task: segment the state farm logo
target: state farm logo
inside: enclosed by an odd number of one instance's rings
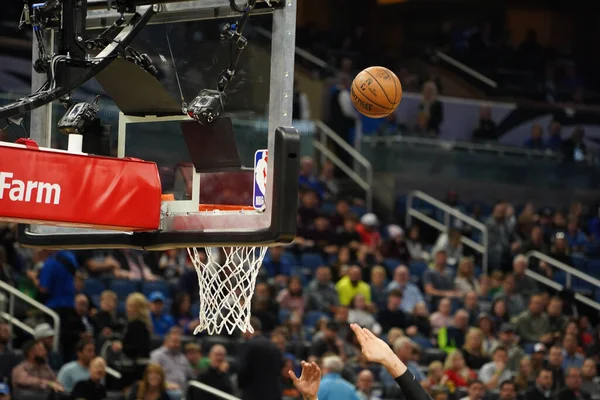
[[[35,181],[24,181],[13,178],[14,174],[10,172],[4,172],[0,171],[0,200],[6,199],[16,202],[33,202],[43,204],[52,204],[57,205],[60,203],[61,189],[61,185]]]

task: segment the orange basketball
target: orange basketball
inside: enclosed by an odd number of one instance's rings
[[[351,87],[351,99],[356,109],[362,114],[371,118],[381,118],[390,114],[396,109],[402,98],[402,86],[397,76],[391,71],[384,67],[375,66],[364,69],[356,76]]]

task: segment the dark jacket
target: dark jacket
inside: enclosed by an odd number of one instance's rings
[[[238,376],[238,382],[239,388],[243,390],[242,400],[280,400],[282,396],[282,385],[280,377],[283,366],[283,355],[277,346],[265,337],[259,336],[251,339],[243,345],[240,352]]]

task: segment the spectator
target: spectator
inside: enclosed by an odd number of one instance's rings
[[[338,245],[342,247],[338,254],[338,258],[341,258],[342,251],[344,248],[350,250],[349,254],[350,254],[354,257],[361,246],[361,236],[356,229],[358,224],[358,220],[356,216],[352,214],[346,216],[343,220],[342,226],[338,228],[336,236]]]
[[[433,81],[427,81],[423,86],[422,99],[419,106],[419,113],[420,127],[423,132],[434,135],[438,135],[440,126],[443,120],[443,105],[437,98],[437,87]]]
[[[466,388],[470,381],[477,379],[477,374],[466,365],[462,354],[459,350],[455,350],[450,353],[446,359],[444,368],[445,370],[445,374],[448,378],[448,382],[452,383],[456,388]]]
[[[362,294],[364,297],[367,304],[371,304],[371,295],[370,286],[362,280],[362,272],[360,267],[355,265],[349,268],[348,275],[341,278],[336,285],[336,289],[338,293],[340,305],[349,306],[353,298],[358,294]]]
[[[386,307],[378,312],[377,320],[381,326],[382,333],[387,333],[391,328],[396,327],[405,330],[407,335],[414,336],[417,332],[417,328],[411,325],[410,317],[401,309],[402,293],[399,289],[394,289],[389,292]]]
[[[319,203],[319,199],[317,194],[314,190],[308,189],[303,189],[300,194],[300,204],[298,210],[298,214],[299,220],[298,219],[299,236],[303,237],[300,233],[306,232],[310,228],[311,228],[315,220],[319,213],[318,209]]]
[[[73,321],[74,308],[75,304],[75,293],[74,276],[79,267],[77,260],[73,252],[67,251],[59,251],[51,254],[46,260],[39,274],[39,279],[37,283],[38,290],[44,299],[45,305],[55,311],[63,322],[60,326],[61,349],[66,352],[66,359],[70,359],[72,355],[72,349],[74,345],[79,339],[79,331],[73,332],[67,321]]]
[[[417,261],[425,261],[429,259],[429,253],[424,250],[424,244],[421,238],[420,233],[420,229],[418,225],[412,225],[408,230],[407,245],[411,259]]]
[[[412,315],[412,319],[414,324],[417,328],[420,335],[427,338],[431,337],[432,333],[432,327],[430,321],[430,317],[428,311],[427,306],[424,302],[420,302],[415,305]]]
[[[494,324],[495,329],[499,329],[501,325],[505,322],[509,322],[510,318],[507,311],[506,302],[504,298],[496,298],[492,303],[491,311],[492,311],[491,317]]]
[[[543,132],[542,128],[540,124],[533,124],[531,132],[531,137],[524,142],[524,147],[533,150],[544,150],[546,147],[543,138]]]
[[[460,349],[465,344],[465,337],[469,328],[469,315],[465,310],[461,309],[454,314],[454,320],[452,325],[440,328],[438,332],[437,339],[438,347],[448,353],[456,349]]]
[[[320,387],[318,393],[318,398],[321,400],[334,400],[338,399],[359,400],[360,398],[353,386],[342,378],[341,374],[344,368],[343,360],[337,356],[328,356],[323,359],[322,366],[322,376]]]
[[[507,368],[508,355],[506,350],[504,347],[498,346],[494,351],[492,357],[492,361],[482,366],[479,372],[479,378],[488,390],[493,390],[498,389],[500,383],[513,377],[513,372]]]
[[[283,366],[281,373],[281,380],[283,389],[282,393],[283,399],[290,400],[302,400],[302,396],[298,390],[295,386],[293,381],[290,376],[289,371],[294,371],[294,362],[290,359],[285,358]]]
[[[463,295],[469,292],[475,292],[483,296],[487,294],[487,288],[483,287],[475,276],[475,268],[473,259],[469,257],[462,257],[458,265],[456,278],[454,280],[454,284],[457,290],[461,292]]]
[[[534,383],[535,378],[532,373],[533,372],[530,359],[528,356],[523,356],[520,361],[517,369],[515,369],[517,372],[515,378],[515,382],[516,388],[518,392],[524,392],[528,390]]]
[[[504,299],[507,307],[508,315],[512,317],[516,316],[525,308],[526,302],[522,293],[516,291],[515,278],[514,274],[507,274],[504,278],[501,291],[495,295],[495,299],[500,298]]]
[[[10,388],[8,384],[6,383],[0,382],[0,400],[10,400]],[[1,140],[1,134],[0,136],[0,142]]]
[[[310,355],[316,358],[320,358],[326,354],[335,354],[345,358],[344,346],[343,342],[338,335],[339,326],[335,321],[326,322],[322,337],[316,336],[313,338],[313,342],[310,349]]]
[[[266,333],[271,332],[278,324],[279,304],[272,298],[271,289],[267,283],[256,283],[255,292],[251,312],[261,323],[261,330]]]
[[[512,207],[508,207],[505,202],[499,202],[494,206],[492,214],[486,222],[486,226],[488,231],[488,244],[489,264],[492,269],[503,269],[510,255],[511,250],[515,250],[518,246],[514,233],[515,227],[515,221]]]
[[[546,346],[541,343],[536,343],[533,348],[533,352],[531,355],[531,359],[532,373],[536,378],[538,373],[541,369],[545,368]]]
[[[181,350],[181,328],[172,326],[165,336],[163,346],[151,352],[150,357],[151,363],[160,365],[165,373],[165,378],[170,386],[169,389],[173,391],[181,391],[184,395],[187,391],[187,382],[194,377],[193,371],[185,356]]]
[[[185,345],[184,352],[186,357],[193,371],[195,376],[199,376],[200,374],[208,369],[210,365],[210,359],[207,357],[203,357],[200,345],[196,343],[188,343]]]
[[[71,399],[74,400],[80,399],[93,400],[102,400],[107,398],[106,388],[103,383],[106,375],[106,363],[102,357],[96,357],[90,362],[89,369],[89,379],[77,382],[71,393]]]
[[[122,341],[113,341],[112,346],[112,351],[117,354],[121,352],[135,365],[130,371],[123,371],[122,383],[125,387],[131,384],[144,374],[144,365],[140,361],[149,359],[150,353],[150,345],[151,335],[153,328],[149,310],[148,302],[144,296],[140,293],[134,293],[129,295],[126,301],[126,312],[128,321]],[[164,377],[162,368],[160,374]]]
[[[383,243],[381,252],[384,257],[398,259],[404,264],[410,263],[410,254],[403,229],[397,225],[391,225],[387,227],[389,239],[388,239]]]
[[[305,303],[305,298],[303,294],[302,282],[298,276],[292,276],[289,281],[286,289],[282,290],[277,297],[277,301],[281,309],[284,309],[297,314],[301,319],[304,313]]]
[[[11,373],[14,367],[18,365],[20,361],[20,357],[15,352],[10,349],[11,333],[10,325],[5,320],[0,320],[0,382],[5,382],[10,384],[11,377]]]
[[[587,154],[587,146],[584,140],[585,133],[583,128],[578,126],[574,128],[570,138],[563,142],[563,147],[562,149],[564,157],[566,161],[577,162],[582,162],[586,160]]]
[[[483,104],[480,108],[478,126],[473,132],[472,137],[473,141],[493,141],[497,139],[497,128],[496,123],[492,120],[491,109],[490,104]]]
[[[481,330],[477,328],[470,328],[465,338],[465,342],[462,348],[462,352],[466,365],[473,370],[479,370],[484,365],[490,361],[489,357],[483,352],[483,335]]]
[[[518,370],[520,360],[525,356],[523,349],[518,345],[518,340],[515,336],[515,327],[511,324],[507,323],[503,323],[500,328],[499,335],[499,345],[505,348],[508,354],[507,367],[509,370],[514,371]]]
[[[319,175],[319,181],[324,192],[324,200],[330,201],[338,196],[339,192],[339,186],[337,181],[334,175],[335,171],[335,167],[333,163],[327,160],[321,167],[321,171]],[[332,230],[338,227],[336,226],[332,226]]]
[[[381,400],[380,396],[374,388],[374,379],[373,374],[370,370],[366,369],[359,372],[356,382],[356,387],[359,400]]]
[[[93,338],[95,336],[96,328],[93,319],[89,316],[90,308],[90,304],[87,296],[81,293],[76,295],[75,300],[75,313],[72,318],[72,319],[66,322],[68,325],[72,334],[78,334],[79,337]]]
[[[378,265],[371,268],[370,284],[372,300],[376,309],[380,310],[385,308],[387,303],[387,294],[386,269],[382,266]]]
[[[178,287],[178,291],[185,293],[189,295],[192,303],[199,301],[199,289],[198,278],[196,270],[189,256],[186,261],[184,270],[179,280]],[[205,252],[201,249],[197,251],[198,263],[206,264],[207,260],[207,256]]]
[[[103,339],[109,338],[115,333],[122,331],[122,324],[119,323],[117,315],[117,305],[118,299],[116,293],[112,291],[106,290],[102,292],[100,299],[100,310],[93,318],[93,324]]]
[[[326,257],[337,254],[339,249],[337,245],[335,232],[330,228],[329,223],[328,215],[320,212],[315,217],[313,226],[306,229],[301,233],[302,239],[296,241],[303,246],[303,250],[309,250],[321,253]]]
[[[335,208],[335,212],[330,216],[330,226],[335,230],[339,232],[343,227],[345,221],[347,217],[353,216],[350,206],[349,202],[344,198],[342,198],[337,200]],[[357,242],[360,242],[360,239],[357,239]]]
[[[426,387],[427,387],[427,379],[417,364],[414,360],[414,355],[416,348],[416,344],[409,337],[403,337],[396,340],[393,345],[393,349],[398,357],[407,367],[408,371],[413,374],[416,380]],[[393,388],[396,384],[394,379],[386,370],[382,370],[379,378],[386,389]]]
[[[24,361],[17,365],[12,372],[12,383],[15,390],[21,389],[36,390],[44,390],[49,389],[58,392],[65,391],[61,384],[57,381],[54,373],[51,369],[47,362],[46,355],[46,351],[43,345],[37,341],[29,341],[23,345]]]
[[[358,115],[352,103],[350,94],[351,80],[348,75],[343,74],[340,79],[340,83],[334,88],[330,99],[329,110],[329,121],[328,126],[345,140],[348,144],[353,145],[353,141],[351,137],[351,131],[355,126]],[[348,157],[341,157],[347,152],[341,152],[339,148],[336,152],[347,165],[352,165]]]
[[[372,331],[375,335],[379,335],[382,331],[381,326],[377,322],[375,318],[368,308],[365,297],[360,294],[354,296],[351,302],[348,317],[348,323],[355,323]]]
[[[581,390],[582,380],[580,369],[575,367],[571,367],[566,371],[565,380],[565,387],[558,392],[556,396],[556,400],[571,400],[576,399],[589,400],[590,398],[587,393],[586,393]]]
[[[584,356],[578,352],[577,347],[577,337],[571,334],[566,334],[563,338],[562,342],[563,352],[563,356],[562,367],[564,371],[568,371],[569,368],[574,367],[578,369],[582,368],[585,360]]]
[[[365,213],[360,219],[360,224],[356,226],[356,230],[359,234],[361,238],[361,243],[368,247],[371,250],[375,249],[381,246],[381,236],[378,230],[379,226],[379,219],[375,214],[371,213]]]
[[[128,400],[144,400],[148,399],[163,400],[171,400],[167,392],[167,385],[164,371],[158,364],[149,364],[145,369],[142,380],[134,384],[129,393]]]
[[[96,357],[96,351],[94,342],[90,339],[81,339],[76,346],[76,352],[77,360],[68,363],[63,366],[59,372],[57,378],[58,382],[62,385],[67,392],[71,392],[78,382],[88,380],[90,377],[90,373],[89,369],[91,361]]]
[[[524,396],[524,400],[548,400],[552,398],[552,388],[553,384],[552,379],[552,371],[544,368],[544,369],[539,370],[535,379],[535,386],[531,388],[526,392]]]
[[[477,324],[479,328],[482,332],[483,344],[483,354],[490,354],[495,346],[499,344],[496,335],[496,328],[492,320],[490,315],[486,313],[479,313],[477,320]]]
[[[176,279],[182,274],[186,260],[188,254],[177,249],[170,249],[163,252],[158,260],[156,273],[164,279],[170,282],[176,282]]]
[[[567,228],[565,234],[565,236],[569,246],[573,252],[583,252],[586,246],[589,242],[586,236],[580,228],[579,220],[576,217],[570,216],[568,220]]]
[[[254,317],[250,320],[254,333],[246,332],[242,335],[247,339],[240,350],[238,374],[238,384],[243,393],[242,400],[251,400],[276,399],[281,397],[282,389],[280,377],[281,371],[283,364],[283,356],[275,344],[266,338],[261,336],[262,332],[260,321]]]
[[[190,296],[186,293],[177,293],[173,302],[171,311],[171,315],[175,321],[177,326],[182,329],[183,333],[187,335],[193,334],[196,328],[199,324],[198,316],[193,316],[191,313],[191,301]]]
[[[582,383],[581,386],[581,391],[585,393],[592,399],[596,399],[600,398],[600,383],[595,379],[597,376],[597,369],[596,364],[593,359],[585,359],[585,361],[581,370]]]
[[[460,400],[483,400],[486,394],[486,391],[483,383],[478,379],[476,379],[471,381],[468,387],[468,396]]]
[[[403,293],[401,306],[400,307],[404,312],[409,314],[413,312],[415,305],[419,303],[424,303],[424,297],[420,290],[414,283],[410,282],[410,277],[408,268],[404,265],[399,265],[394,271],[393,281],[388,286],[388,291],[399,290]]]
[[[511,380],[507,380],[500,383],[499,400],[516,400],[517,398],[517,392],[515,382]]]
[[[332,313],[334,308],[339,304],[339,297],[335,287],[331,280],[331,271],[329,267],[325,266],[322,266],[316,269],[315,278],[309,284],[306,289],[305,295],[306,297],[306,311],[319,311],[325,313]]]
[[[556,151],[560,151],[562,146],[561,129],[561,122],[554,120],[550,124],[548,130],[548,137],[546,145],[549,150]]]
[[[153,274],[151,269],[146,262],[143,256],[144,253],[136,250],[128,249],[121,249],[113,251],[113,255],[120,263],[122,270],[117,277],[120,278],[134,280],[155,281],[159,278]]]
[[[552,372],[553,391],[557,391],[561,390],[564,386],[565,382],[565,373],[562,367],[563,358],[563,354],[562,349],[558,346],[552,346],[549,351],[548,357],[547,366]]]
[[[310,108],[310,104],[306,93],[302,92],[299,87],[298,80],[294,79],[292,118],[295,120],[310,120],[311,113]]]
[[[281,246],[274,247],[270,247],[267,252],[262,264],[262,269],[266,270],[268,278],[274,278],[275,282],[282,284],[287,284],[288,277],[292,274],[293,266],[289,259],[290,258],[283,257],[285,251],[285,247]]]
[[[429,296],[431,299],[432,306],[436,306],[442,297],[452,298],[461,297],[462,295],[455,287],[451,273],[446,264],[447,259],[445,251],[439,250],[435,255],[433,268],[428,269],[423,276],[423,283],[425,294]]]
[[[444,367],[441,361],[436,361],[431,362],[428,366],[428,372],[427,374],[428,386],[432,388],[437,387],[445,387],[447,383],[448,379],[447,375],[445,375],[444,371]]]
[[[528,309],[524,311],[514,319],[515,329],[516,333],[520,336],[521,340],[526,343],[536,343],[540,341],[543,343],[547,343],[551,340],[552,336],[549,332],[550,326],[548,317],[543,310],[543,298],[539,295],[533,295],[530,300]]]
[[[463,258],[462,234],[458,229],[452,228],[446,233],[441,233],[435,243],[432,249],[432,254],[435,255],[440,251],[444,251],[447,257],[447,264],[454,266]]]
[[[436,333],[442,328],[449,326],[452,322],[453,317],[451,313],[452,307],[451,300],[447,298],[442,298],[439,302],[438,306],[438,310],[431,315],[430,319],[431,325],[433,329]]]
[[[210,363],[206,371],[199,376],[198,380],[203,383],[229,394],[233,394],[233,389],[229,370],[230,368],[229,364],[226,360],[227,353],[225,347],[219,344],[216,344],[210,349],[208,357]],[[219,400],[219,398],[205,391],[194,391],[193,400]]]
[[[163,336],[176,324],[174,318],[169,314],[164,311],[164,307],[165,297],[163,293],[159,291],[153,291],[148,298],[154,335]]]
[[[54,349],[54,344],[55,332],[48,323],[43,323],[36,326],[34,330],[34,340],[41,342],[46,350],[48,362],[53,371],[58,371],[63,364],[61,355]]]
[[[525,272],[528,266],[528,259],[523,255],[517,255],[513,260],[513,267],[514,289],[515,292],[520,294],[527,300],[534,294],[540,292],[536,281],[532,278],[526,275]]]

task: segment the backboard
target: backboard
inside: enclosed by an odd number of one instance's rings
[[[169,3],[158,16],[157,23],[146,28],[132,45],[138,52],[149,54],[159,72],[157,79],[126,60],[118,60],[97,77],[97,81],[83,87],[73,97],[87,102],[102,89],[104,92],[99,103],[104,135],[100,139],[84,137],[84,142],[100,142],[93,151],[122,158],[132,157],[157,163],[163,195],[169,195],[169,199],[162,202],[159,229],[142,232],[126,232],[62,227],[50,225],[21,225],[19,239],[22,245],[47,248],[134,248],[152,250],[201,246],[248,245],[266,245],[289,242],[294,238],[296,227],[297,185],[300,144],[297,132],[292,128],[293,70],[294,66],[296,3],[292,0],[261,7],[257,16],[251,17],[245,33],[249,43],[242,55],[237,73],[228,89],[224,117],[216,122],[214,130],[204,128],[181,112],[180,89],[185,100],[190,101],[200,90],[215,87],[219,73],[230,65],[231,45],[220,40],[219,33],[224,22],[233,22],[228,0]],[[55,122],[62,116],[46,106],[32,115],[31,137],[43,146],[66,148],[66,136],[56,132]],[[253,208],[255,153],[267,149],[265,206]],[[90,24],[109,23],[115,16],[110,11],[94,10],[87,13]],[[252,35],[252,25],[272,25],[273,36],[270,44]],[[245,211],[200,210],[200,204],[248,206]]]

